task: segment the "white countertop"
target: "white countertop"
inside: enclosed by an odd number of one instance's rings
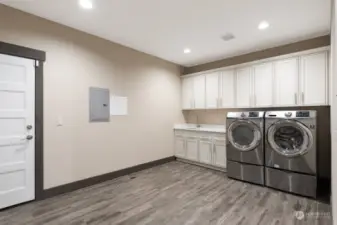
[[[192,131],[207,132],[222,133],[226,133],[226,129],[225,125],[214,125],[204,124],[200,124],[200,127],[197,126],[197,124],[176,124],[174,127],[175,130],[183,130]]]

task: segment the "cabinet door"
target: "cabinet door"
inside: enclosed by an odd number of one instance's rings
[[[205,75],[201,75],[194,77],[194,84],[193,88],[194,94],[194,108],[199,109],[204,109],[205,107],[205,94],[206,84]]]
[[[221,75],[220,96],[220,106],[218,107],[225,108],[231,108],[235,107],[235,99],[234,95],[235,85],[234,79],[235,81],[235,75],[234,70],[225,70],[227,71],[222,71]]]
[[[265,63],[267,64],[262,64],[254,66],[254,79],[253,83],[254,85],[253,104],[254,106],[259,107],[272,106],[273,104],[273,67],[272,63]]]
[[[210,164],[212,164],[212,141],[210,140],[205,139],[201,139],[199,142],[199,159],[201,163]]]
[[[236,71],[236,106],[239,107],[250,107],[251,103],[251,90],[250,92],[251,84],[251,68],[241,68]]]
[[[185,158],[186,156],[185,145],[185,141],[184,137],[180,136],[175,136],[175,155],[176,157]]]
[[[198,161],[198,140],[195,138],[187,138],[186,143],[186,158],[190,160],[197,161]]]
[[[276,61],[275,64],[275,105],[280,106],[289,106],[298,104],[298,80],[299,76],[298,69],[298,57],[284,60]]]
[[[224,140],[214,140],[214,154],[213,161],[214,165],[219,167],[226,168],[226,160],[227,162],[226,155],[226,141]]]
[[[188,77],[186,78],[182,78],[182,108],[185,109],[191,109],[193,108],[193,104],[192,104],[194,100],[193,99],[193,77]]]
[[[214,73],[206,74],[206,108],[218,108],[219,98],[219,73],[218,72]]]
[[[328,65],[327,64],[327,52],[322,52],[320,53],[313,54],[301,57],[301,92],[300,101],[301,105],[323,105],[327,104],[327,78],[328,74],[327,69]]]

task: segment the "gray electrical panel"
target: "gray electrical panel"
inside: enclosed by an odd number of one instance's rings
[[[90,116],[89,121],[92,122],[109,122],[110,120],[110,96],[109,89],[98,88],[94,87],[90,87],[89,92],[90,106],[90,110],[89,114]]]

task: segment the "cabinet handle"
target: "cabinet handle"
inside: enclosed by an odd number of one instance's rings
[[[200,141],[210,142],[212,140],[209,138],[200,138]]]
[[[256,101],[257,97],[256,99],[256,93],[254,96],[254,106],[256,106]]]
[[[222,108],[222,97],[220,97],[219,100],[219,108]]]
[[[196,136],[192,136],[190,137],[186,137],[187,139],[194,140],[199,138]]]
[[[304,92],[302,92],[302,104],[304,104],[305,103]]]
[[[219,98],[216,98],[216,108],[220,107],[219,106]]]

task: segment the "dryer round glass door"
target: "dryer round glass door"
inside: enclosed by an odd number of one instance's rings
[[[255,148],[260,144],[261,138],[261,132],[258,126],[254,123],[250,121],[246,120],[237,120],[230,125],[227,132],[228,132],[228,139],[231,144],[237,149],[241,151],[249,151]]]
[[[293,157],[305,154],[312,145],[313,143],[313,138],[312,134],[308,128],[300,122],[292,120],[280,120],[272,125],[267,132],[267,138],[268,142],[272,148],[274,150],[281,155],[289,157]]]

